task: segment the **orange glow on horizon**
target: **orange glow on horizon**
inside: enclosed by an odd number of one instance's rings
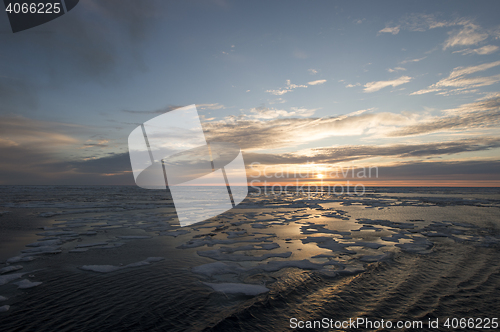
[[[287,186],[308,186],[308,185],[321,187],[322,186],[327,188],[328,186],[332,187],[336,185],[350,186],[363,185],[366,187],[500,187],[500,180],[433,180],[429,179],[421,180],[395,180],[365,181],[358,179],[362,181],[351,180],[339,181],[318,181],[315,179],[310,179],[308,182],[307,179],[302,179],[305,180],[301,182],[291,181],[285,182],[273,181],[261,182],[253,181],[248,183],[248,186],[271,186],[276,185]]]

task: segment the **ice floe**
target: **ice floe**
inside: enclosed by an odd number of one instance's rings
[[[35,247],[52,246],[58,246],[62,244],[64,242],[59,239],[51,239],[53,240],[49,240],[39,241],[26,245],[26,247]]]
[[[227,238],[237,238],[245,235],[247,232],[246,230],[242,230],[240,231],[231,231],[225,232],[228,234]]]
[[[348,253],[350,252],[347,248],[346,250],[347,245],[339,242],[334,239],[330,237],[308,237],[306,238],[301,240],[303,244],[312,243],[310,242],[317,243],[318,247],[322,248],[329,249],[334,252],[339,251]]]
[[[35,287],[43,283],[41,282],[33,282],[26,279],[23,279],[23,280],[16,282],[12,283],[18,285],[18,288],[21,289],[27,289]]]
[[[263,243],[254,245],[254,244],[245,245],[232,248],[233,247],[221,247],[219,250],[222,252],[228,253],[232,253],[238,251],[260,250],[271,250],[275,249],[280,248],[279,244],[272,242],[274,243]]]
[[[187,230],[178,230],[174,231],[166,232],[161,232],[160,235],[163,235],[176,237],[182,235],[183,235],[191,233]]]
[[[357,266],[348,266],[343,269],[334,271],[339,275],[342,276],[355,275],[361,273],[365,271],[365,269],[364,267],[360,265],[355,265]]]
[[[201,251],[196,252],[203,257],[208,257],[217,260],[240,261],[262,261],[272,257],[276,257],[287,258],[291,256],[292,252],[276,253],[270,253],[259,256],[244,255],[236,254],[228,254],[223,252],[219,249],[215,250]]]
[[[13,274],[0,275],[0,286],[3,285],[4,285],[14,280],[22,278],[23,275],[27,273],[15,273]]]
[[[241,239],[237,240],[233,239],[215,239],[209,236],[206,236],[202,238],[193,239],[177,247],[177,248],[181,249],[201,247],[206,245],[211,246],[218,244],[231,244],[243,242],[248,242],[252,243],[257,242],[271,242],[271,238],[276,236],[271,236],[263,237],[248,239]]]
[[[387,220],[375,220],[363,218],[359,219],[358,218],[358,223],[363,224],[379,225],[393,228],[404,229],[412,229],[416,227],[414,223],[410,223],[394,222]]]
[[[9,264],[17,263],[22,262],[29,262],[34,260],[35,259],[37,258],[30,256],[19,255],[21,256],[16,256],[8,259],[6,262]]]
[[[401,233],[397,233],[390,235],[392,236],[385,236],[380,238],[384,241],[385,241],[398,243],[400,239],[410,239],[410,237],[406,235],[406,233],[399,232]]]
[[[94,242],[96,243],[91,243],[83,244],[75,246],[75,248],[85,248],[99,246],[104,246],[109,244],[106,242]]]
[[[80,269],[88,271],[98,272],[103,273],[107,273],[133,267],[138,267],[142,266],[149,265],[154,262],[156,262],[164,260],[164,258],[162,257],[150,257],[146,259],[145,260],[130,264],[122,266],[108,265],[85,265],[80,267]]]
[[[68,231],[46,231],[48,232],[37,233],[37,235],[42,236],[48,237],[49,236],[62,236],[71,237],[75,237],[79,236],[79,234],[74,232]]]
[[[61,253],[60,247],[50,246],[43,246],[39,247],[36,247],[28,249],[22,250],[21,252],[25,254],[35,255],[46,254],[54,254]]]
[[[412,254],[426,254],[440,248],[433,243],[466,242],[474,246],[492,247],[500,245],[500,237],[472,219],[462,218],[433,221],[426,211],[429,207],[464,205],[477,207],[492,206],[500,207],[499,200],[466,199],[449,197],[432,197],[424,193],[406,195],[404,188],[392,195],[392,189],[381,189],[382,193],[369,193],[363,197],[318,195],[311,197],[304,195],[265,197],[249,197],[234,209],[219,216],[192,226],[180,228],[174,212],[156,212],[157,208],[166,206],[164,200],[150,203],[124,202],[115,197],[107,201],[88,202],[84,201],[70,202],[64,197],[52,202],[37,201],[12,203],[11,207],[44,208],[43,217],[52,218],[55,222],[42,228],[38,234],[41,238],[36,242],[28,244],[22,254],[7,260],[7,264],[28,262],[39,255],[70,252],[75,260],[86,259],[94,252],[126,245],[133,248],[134,240],[149,239],[158,236],[168,236],[177,249],[188,249],[190,254],[196,251],[199,256],[217,261],[194,267],[187,265],[191,272],[204,281],[269,282],[285,275],[283,269],[299,269],[332,277],[350,275],[362,272],[369,264],[388,261],[393,252],[403,251]],[[215,291],[253,295],[268,291],[271,286],[239,283],[205,283]],[[150,265],[155,259],[150,258],[126,265],[117,265],[116,260],[99,260],[103,265],[83,265],[82,270],[104,273]],[[20,265],[13,265],[0,269],[0,285],[21,279],[24,274],[14,273]],[[408,208],[416,211],[414,216],[407,213]],[[20,280],[15,284],[25,284],[30,280]],[[149,241],[137,241],[146,246]],[[58,215],[69,215],[65,217],[53,217]],[[422,209],[421,215],[416,209]]]
[[[123,239],[149,239],[153,237],[151,236],[117,236],[118,238]]]
[[[407,252],[425,254],[431,252],[429,251],[433,246],[434,244],[428,240],[424,238],[413,238],[411,242],[400,244],[399,243],[394,246],[400,247],[403,251]]]
[[[19,265],[11,265],[13,266],[8,266],[0,269],[0,275],[3,274],[15,271],[22,269],[23,269],[23,266]]]
[[[80,268],[80,269],[90,271],[103,273],[107,273],[116,271],[124,268],[123,266],[105,265],[85,265],[81,267]]]

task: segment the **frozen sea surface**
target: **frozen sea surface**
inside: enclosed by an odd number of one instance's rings
[[[297,194],[292,188],[287,195],[266,195],[253,192],[240,205],[221,215],[187,227],[180,227],[168,192],[131,187],[53,186],[1,186],[0,191],[0,264],[0,317],[3,331],[31,330],[52,331],[142,330],[147,331],[231,331],[235,330],[268,331],[288,331],[290,317],[307,320],[327,317],[341,320],[362,315],[374,319],[417,319],[425,322],[432,317],[496,317],[499,308],[500,282],[500,190],[496,188],[369,188],[364,196],[337,196],[322,192],[311,196]]]

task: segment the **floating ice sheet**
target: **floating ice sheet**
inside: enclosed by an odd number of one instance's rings
[[[11,265],[13,266],[8,266],[1,269],[0,270],[0,274],[3,274],[15,271],[22,269],[23,269],[23,266],[19,265]]]
[[[103,273],[107,273],[116,271],[128,268],[135,267],[143,266],[151,264],[152,262],[156,262],[164,260],[164,258],[162,257],[150,257],[146,259],[145,260],[130,264],[122,266],[108,265],[85,265],[81,267],[80,268],[80,269],[90,271]]]
[[[22,280],[17,282],[13,283],[19,286],[17,287],[20,289],[27,289],[35,287],[43,283],[41,282],[33,282],[29,280],[25,279]]]
[[[15,273],[13,274],[8,274],[0,276],[0,286],[8,283],[14,280],[22,278],[22,276],[26,273]]]

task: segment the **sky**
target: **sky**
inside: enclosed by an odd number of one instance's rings
[[[50,22],[15,34],[11,31],[6,13],[0,15],[0,185],[134,185],[127,145],[128,135],[141,123],[178,107],[196,104],[207,140],[238,143],[243,152],[249,181],[264,184],[296,182],[359,183],[369,186],[500,186],[500,1],[237,1],[215,0],[181,1],[82,0],[72,11]],[[377,176],[366,177],[368,169],[377,169]]]

